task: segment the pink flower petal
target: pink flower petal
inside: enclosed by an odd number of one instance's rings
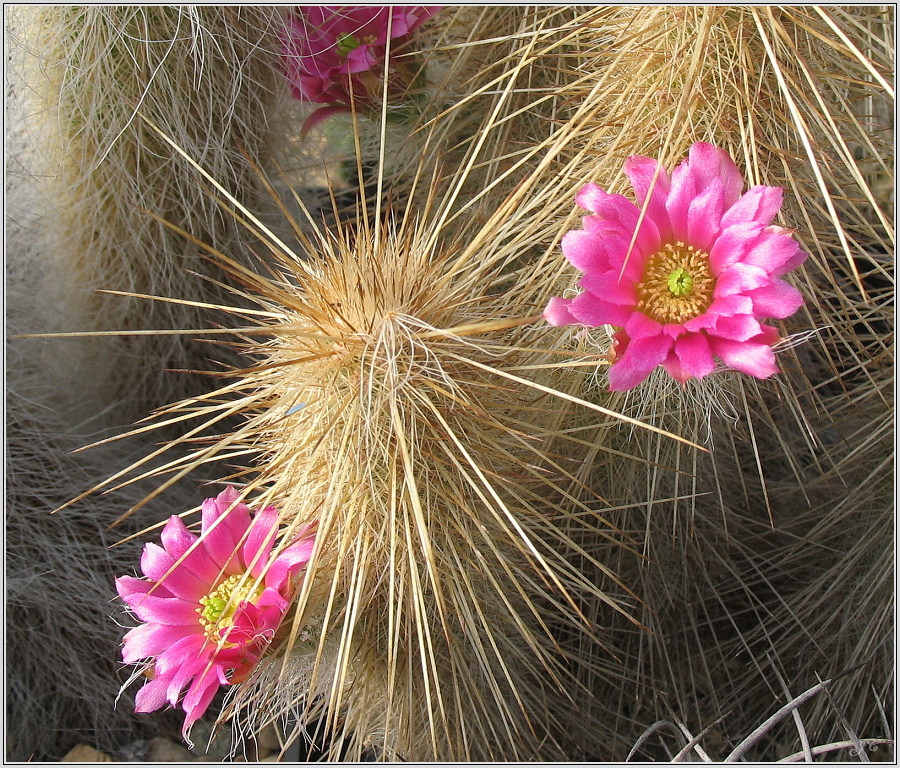
[[[673,340],[685,334],[686,330],[685,325],[678,323],[680,324],[664,324],[662,327],[661,333],[673,339]]]
[[[586,210],[591,211],[595,216],[584,217],[583,222],[586,231],[604,236],[615,233],[624,240],[625,249],[620,251],[623,261],[627,253],[629,259],[636,257],[648,257],[661,248],[660,235],[657,226],[651,218],[644,216],[637,237],[633,237],[640,217],[640,210],[629,200],[623,196],[609,194],[594,184],[586,184],[576,196],[576,203]],[[621,267],[621,263],[614,263],[611,258],[611,266]],[[633,238],[635,242],[630,252],[628,251]],[[618,232],[610,232],[610,228],[616,228]]]
[[[764,344],[768,346],[772,346],[782,341],[779,331],[774,327],[765,325],[761,325],[761,334],[751,341]]]
[[[172,626],[196,624],[198,620],[196,610],[197,604],[177,598],[164,598],[153,595],[144,595],[125,598],[134,613],[141,621]]]
[[[660,335],[645,338],[631,339],[623,355],[609,368],[609,383],[611,391],[625,391],[633,388],[645,380],[652,370],[665,360],[674,342],[670,337]]]
[[[706,189],[696,196],[690,203],[687,216],[688,243],[700,250],[708,252],[720,231],[721,214],[723,209],[724,185],[720,179],[714,178]]]
[[[669,242],[672,238],[672,231],[666,207],[666,200],[670,190],[671,184],[669,176],[665,169],[654,159],[635,155],[630,157],[625,161],[624,170],[630,181],[635,192],[639,207],[643,207],[649,195],[649,201],[646,214],[655,224],[662,242]]]
[[[174,673],[174,671],[167,676],[158,676],[154,679],[148,682],[140,689],[135,697],[135,711],[141,713],[146,713],[158,710],[167,703],[167,699],[166,694],[170,680]]]
[[[185,635],[185,625],[173,626],[154,624],[143,624],[132,629],[125,635],[122,653],[122,659],[124,663],[130,664],[160,655]]]
[[[213,667],[203,672],[194,680],[185,696],[182,707],[186,714],[182,730],[182,736],[187,741],[192,726],[205,712],[214,697],[220,686],[229,682],[220,668]]]
[[[225,572],[236,573],[241,569],[238,556],[243,537],[251,523],[249,508],[243,503],[236,503],[238,496],[236,490],[229,486],[215,499],[206,499],[202,505],[202,518],[201,539],[206,550],[215,563],[225,564]]]
[[[691,174],[687,160],[674,169],[669,194],[666,201],[666,207],[672,230],[672,236],[675,241],[688,243],[688,213],[690,205],[697,193],[695,177]]]
[[[618,271],[612,270],[602,274],[594,273],[586,274],[579,283],[580,287],[598,297],[602,297],[602,301],[627,307],[633,307],[637,302],[637,295],[633,283],[625,279],[619,280]]]
[[[728,367],[764,380],[779,371],[775,361],[775,355],[771,347],[766,344],[747,341],[738,341],[711,337],[710,342],[714,354],[721,359]]]
[[[744,293],[771,283],[771,278],[761,268],[739,263],[728,268],[717,278],[714,293],[715,298]]]
[[[624,168],[635,190],[638,206],[589,182],[576,194],[576,203],[592,214],[582,218],[583,229],[564,236],[562,249],[571,262],[585,273],[579,283],[584,292],[571,300],[553,299],[544,314],[554,324],[612,325],[618,327],[610,353],[610,387],[614,390],[628,389],[643,381],[655,365],[662,365],[679,381],[704,377],[713,371],[715,355],[739,370],[764,378],[776,370],[771,346],[776,332],[759,322],[767,317],[786,317],[802,305],[802,295],[778,277],[799,266],[807,256],[788,230],[769,224],[782,205],[782,189],[757,185],[742,196],[743,178],[728,153],[702,141],[691,146],[688,157],[668,176],[655,159],[639,156],[629,157]],[[661,324],[637,308],[640,296],[651,287],[644,282],[664,279],[665,274],[645,274],[649,259],[664,246],[682,244],[709,255],[709,267],[714,279],[712,301],[705,311],[681,323]],[[635,236],[639,220],[649,227]],[[652,290],[666,290],[654,283]]]
[[[761,331],[761,327],[757,319],[751,315],[722,316],[718,318],[714,330],[710,332],[710,336],[712,336],[739,341],[746,341],[758,335]]]
[[[599,215],[603,219],[608,219],[614,221],[620,221],[623,216],[635,205],[622,195],[611,195],[593,183],[587,183],[575,194],[575,203],[583,209]]]
[[[174,558],[170,555],[161,547],[151,542],[146,544],[143,549],[140,563],[143,574],[154,581],[158,581],[166,572],[170,570],[174,562]]]
[[[217,648],[208,638],[206,634],[197,623],[193,631],[184,635],[176,641],[157,658],[155,670],[158,674],[164,674],[173,669],[177,669],[201,659],[206,663],[216,654]]]
[[[307,564],[310,558],[315,540],[310,538],[291,545],[278,555],[265,575],[265,583],[267,587],[273,587],[280,589],[285,586],[289,578]]]
[[[161,533],[161,541],[164,548],[173,557],[178,558],[186,552],[197,539],[195,535],[188,530],[179,516],[173,515],[168,520]]]
[[[680,364],[680,375],[675,375],[676,379],[683,383],[689,378],[701,379],[713,371],[715,364],[709,342],[704,334],[687,334],[675,340],[674,352]]]
[[[695,333],[714,328],[719,319],[718,315],[712,313],[708,310],[707,312],[684,322],[681,326],[682,332]],[[752,301],[747,305],[752,307]]]
[[[552,297],[543,313],[544,318],[551,326],[562,326],[580,323],[571,313],[569,309],[571,300],[558,297]]]
[[[335,105],[333,106],[324,106],[313,111],[304,121],[301,127],[300,133],[300,137],[304,139],[320,124],[328,118],[336,114],[352,112],[350,106],[346,105]]]
[[[235,511],[239,509],[244,508],[249,518],[249,510],[246,510],[246,505],[239,501],[240,495],[237,490],[232,485],[228,485],[212,500],[206,499],[207,502],[212,501],[212,507],[215,511],[211,512],[213,519],[224,514],[229,510]]]
[[[646,337],[655,336],[662,333],[663,326],[643,313],[634,311],[623,325],[628,337],[633,340]]]
[[[797,241],[793,239],[788,231],[779,227],[771,226],[765,228],[762,232],[751,244],[742,262],[762,268],[769,274],[775,277],[781,276],[791,271],[804,262],[808,254],[801,250]]]
[[[754,186],[722,214],[722,228],[742,223],[752,223],[763,227],[770,224],[780,209],[783,199],[783,191],[781,187]]]
[[[574,298],[570,303],[568,308],[570,313],[579,323],[595,327],[606,324],[619,326],[625,324],[634,312],[631,308],[625,307],[607,302],[588,292],[583,292]]]
[[[585,272],[614,270],[632,282],[638,282],[642,277],[646,260],[660,248],[658,235],[650,222],[641,228],[641,233],[648,233],[647,237],[641,236],[632,244],[632,231],[626,231],[617,223],[603,220],[590,215],[582,218],[584,230],[602,241],[606,256],[605,263],[598,259],[597,264],[589,269],[581,269]]]
[[[276,629],[288,606],[288,602],[283,593],[287,592],[282,585],[273,584],[265,588],[258,601],[250,607],[259,612],[254,619],[256,626],[263,629]],[[292,545],[281,554],[279,558],[289,552],[290,556],[285,562],[292,574],[307,564],[310,558],[314,542],[314,538],[307,538]],[[290,551],[296,548],[296,552]]]
[[[250,568],[254,578],[259,576],[269,557],[278,529],[278,510],[270,506],[257,513],[254,519],[242,550],[242,558],[244,569]]]
[[[346,59],[347,63],[346,68],[349,73],[358,73],[372,69],[377,65],[378,59],[376,53],[371,45],[362,44],[358,47],[347,54]]]
[[[199,581],[210,584],[218,578],[220,569],[208,555],[202,545],[195,546],[199,538],[189,531],[179,516],[172,516],[162,531],[161,539],[165,549],[178,563],[179,570],[184,570],[196,577]]]
[[[163,587],[172,594],[183,599],[195,601],[207,593],[209,589],[210,583],[197,577],[187,569],[176,565],[176,558],[160,547],[152,543],[147,543],[142,554],[141,563],[142,571],[150,578],[157,582],[159,586],[154,590],[154,594],[161,597],[167,596],[165,592],[159,592]]]
[[[164,587],[147,580],[128,576],[124,576],[116,579],[116,584],[117,592],[121,598],[130,604],[132,600],[139,599],[153,590],[153,594],[159,597],[174,597],[170,591]]]
[[[783,319],[793,314],[804,304],[804,300],[800,292],[783,280],[775,280],[770,284],[747,292],[747,296],[753,301],[754,313],[759,317]]]
[[[221,637],[229,642],[241,644],[245,651],[257,655],[261,654],[274,637],[275,633],[288,606],[288,602],[279,591],[282,585],[277,588],[267,587],[256,603],[242,602],[235,611],[232,626],[220,632]]]
[[[177,706],[179,697],[184,689],[196,675],[200,674],[206,669],[211,668],[209,658],[197,657],[199,658],[193,658],[172,669],[172,675],[166,690],[166,696],[169,703],[173,706]]]
[[[219,633],[222,639],[231,643],[238,643],[247,650],[252,643],[259,644],[260,638],[265,636],[266,630],[259,628],[253,624],[247,622],[246,614],[246,604],[242,604],[235,613],[234,623],[229,627],[221,629]]]
[[[690,169],[696,180],[696,188],[698,193],[708,188],[713,181],[718,180],[723,184],[724,192],[724,210],[728,209],[736,203],[740,197],[743,187],[743,178],[729,154],[723,150],[705,142],[697,142],[690,148],[688,162]]]
[[[752,299],[744,295],[733,294],[731,295],[715,298],[705,314],[715,316],[719,315],[728,316],[739,314],[752,314]],[[686,328],[691,321],[685,324]]]
[[[683,385],[690,377],[683,369],[680,361],[675,352],[674,346],[669,352],[664,360],[660,364],[667,373],[678,382]]]
[[[799,249],[795,255],[779,268],[771,272],[772,277],[776,278],[781,277],[799,267],[805,262],[809,255],[808,253]]]
[[[561,243],[563,254],[571,264],[582,272],[601,271],[606,271],[611,268],[604,240],[592,233],[581,230],[572,230],[565,234]]]
[[[371,94],[359,74],[370,71],[375,85],[389,68],[397,78],[396,68],[390,66],[411,34],[438,10],[431,6],[346,6],[340,7],[318,6],[298,6],[292,10],[287,28],[282,35],[284,70],[296,98],[333,105],[350,105],[353,90],[357,106],[374,101],[382,94],[376,87]],[[389,55],[386,44],[389,37],[395,40]],[[353,45],[339,45],[342,41]]]
[[[395,38],[411,34],[429,19],[440,11],[445,6],[393,6],[394,19],[390,35]]]
[[[739,199],[743,184],[743,179],[733,161],[727,153],[707,143],[701,142],[693,144],[689,151],[689,158],[681,163],[672,174],[672,183],[666,205],[672,227],[674,239],[691,245],[688,219],[693,201],[707,193],[711,185],[718,183],[722,185],[722,210],[727,210]],[[716,220],[715,225],[721,226],[721,222]]]
[[[733,265],[743,261],[762,231],[759,226],[753,223],[733,225],[723,230],[715,237],[709,250],[710,268],[713,275],[717,277],[725,270]]]
[[[630,341],[624,329],[620,329],[612,334],[610,347],[607,353],[607,358],[610,364],[614,363],[624,355]]]

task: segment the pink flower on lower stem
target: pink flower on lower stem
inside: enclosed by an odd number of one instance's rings
[[[179,517],[173,515],[162,530],[160,546],[148,542],[142,554],[141,569],[146,579],[124,576],[116,579],[117,592],[143,624],[124,635],[123,662],[153,661],[153,677],[136,693],[136,712],[152,712],[168,703],[175,707],[183,690],[187,688],[181,705],[186,714],[182,733],[186,741],[193,723],[203,714],[220,686],[240,683],[261,659],[290,604],[293,590],[292,577],[309,563],[315,537],[305,528],[299,539],[272,558],[272,551],[278,529],[278,513],[274,507],[266,507],[251,518],[249,507],[238,501],[237,491],[229,486],[215,498],[203,501],[200,538],[189,532]]]
[[[653,159],[636,155],[627,159],[624,169],[636,193],[638,206],[621,195],[608,194],[594,184],[586,184],[576,196],[576,203],[591,214],[582,218],[583,229],[568,232],[562,239],[562,251],[572,265],[585,273],[579,284],[584,291],[573,299],[552,298],[543,315],[551,325],[616,326],[609,378],[612,391],[624,391],[639,385],[660,364],[680,383],[710,374],[718,357],[727,367],[763,379],[779,372],[772,347],[780,338],[776,329],[759,321],[768,318],[787,318],[804,304],[800,292],[780,278],[803,263],[807,256],[788,230],[771,224],[782,204],[782,188],[756,185],[743,194],[743,178],[728,153],[707,143],[696,143],[671,176]]]
[[[353,103],[361,109],[371,108],[381,98],[383,78],[387,72],[389,91],[402,91],[406,81],[398,52],[408,41],[413,32],[439,10],[440,6],[297,6],[292,11],[283,39],[283,57],[287,76],[295,98],[330,105],[316,111],[307,122],[315,123],[338,111],[347,111]],[[391,43],[388,55],[388,39]]]

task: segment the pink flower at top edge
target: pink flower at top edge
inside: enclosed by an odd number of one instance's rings
[[[180,705],[186,714],[182,733],[186,741],[193,723],[204,713],[219,687],[238,683],[253,669],[272,640],[293,595],[292,578],[309,563],[315,537],[305,528],[297,541],[271,557],[278,529],[278,511],[268,506],[251,518],[249,507],[238,501],[238,493],[230,485],[215,498],[203,501],[200,538],[189,532],[179,517],[172,516],[161,532],[161,546],[148,542],[140,560],[145,579],[124,576],[116,579],[117,592],[143,624],[125,634],[122,661],[130,664],[149,659],[153,664],[153,677],[136,693],[136,712],[152,712],[168,703],[175,707],[183,690],[187,689]]]
[[[295,98],[330,105],[329,115],[338,108],[346,109],[353,103],[362,108],[370,106],[381,96],[380,84],[385,72],[394,61],[394,54],[409,38],[412,33],[439,10],[439,6],[298,6],[293,9],[283,39],[284,65]],[[386,61],[389,35],[391,40],[391,63]]]
[[[697,142],[671,176],[654,159],[634,155],[623,166],[637,197],[637,205],[621,195],[608,194],[593,183],[586,184],[576,196],[576,203],[590,213],[582,219],[583,229],[567,232],[562,241],[563,252],[570,263],[584,273],[579,285],[584,291],[572,299],[552,298],[543,315],[551,325],[581,324],[589,326],[610,325],[616,327],[609,378],[611,391],[623,391],[636,387],[660,364],[681,383],[710,374],[718,357],[727,367],[763,379],[779,372],[772,347],[779,339],[777,329],[759,322],[767,318],[787,318],[803,305],[802,295],[781,277],[802,264],[807,257],[789,231],[772,223],[782,204],[782,188],[756,185],[743,194],[743,178],[728,153],[709,144]],[[638,228],[641,209],[646,205],[646,212]]]

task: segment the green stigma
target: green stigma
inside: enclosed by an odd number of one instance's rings
[[[201,602],[204,606],[201,615],[204,620],[212,624],[217,624],[228,602],[226,598],[218,597],[201,598]]]
[[[673,295],[678,297],[687,295],[691,293],[693,288],[694,282],[693,276],[683,267],[678,267],[668,275],[667,284],[670,291]]]
[[[239,604],[244,601],[253,602],[258,599],[263,590],[262,584],[253,590],[253,580],[241,575],[232,575],[224,581],[205,597],[200,598],[199,602],[202,607],[197,609],[200,617],[200,623],[209,633],[213,633],[219,625],[227,625],[231,620]],[[240,586],[241,592],[234,594]]]
[[[338,54],[345,57],[349,55],[350,52],[360,46],[360,42],[354,35],[347,33],[342,33],[338,36],[337,43],[337,48]]]

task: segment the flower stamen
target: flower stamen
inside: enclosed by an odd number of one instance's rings
[[[708,254],[683,243],[668,243],[648,260],[642,280],[636,286],[638,299],[637,309],[661,324],[677,324],[685,322],[704,313],[712,303],[715,280],[710,272]]]
[[[261,585],[254,590],[250,589],[253,582],[243,575],[237,574],[229,577],[207,595],[199,600],[202,607],[197,609],[200,623],[209,637],[218,641],[217,630],[222,627],[228,627],[238,606],[243,602],[253,603],[261,596],[263,589]],[[241,592],[234,593],[242,587]]]

